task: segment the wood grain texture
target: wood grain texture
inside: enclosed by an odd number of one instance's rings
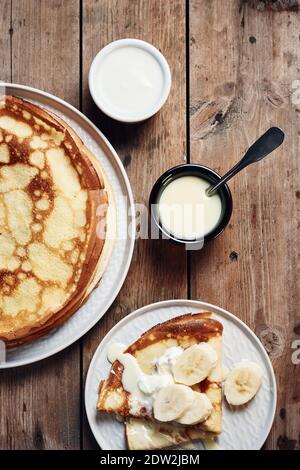
[[[80,345],[78,343],[52,358],[30,366],[8,371],[3,370],[0,374],[0,449],[75,449],[80,447]],[[33,86],[55,94],[77,106],[79,102],[79,4],[78,0],[58,1],[12,0],[12,18],[10,18],[10,2],[1,2],[1,12],[4,16],[5,29],[1,28],[1,41],[8,46],[11,37],[12,50],[1,51],[0,62],[2,66],[0,79]],[[13,58],[12,67],[10,61],[10,51]],[[12,25],[11,31],[9,31],[10,20]]]
[[[286,133],[286,140],[281,150],[258,165],[248,168],[230,183],[234,199],[234,212],[229,226],[223,235],[201,251],[190,255],[190,279],[185,252],[172,245],[153,240],[141,240],[137,242],[130,271],[122,290],[110,310],[94,329],[78,343],[55,357],[21,369],[0,372],[0,449],[72,449],[97,447],[86,422],[82,399],[86,372],[96,347],[112,326],[134,309],[162,299],[191,297],[211,302],[226,308],[245,321],[260,336],[275,366],[279,395],[275,423],[265,447],[274,449],[299,448],[300,379],[298,366],[291,364],[292,342],[300,337],[299,248],[299,157],[300,104],[293,103],[293,80],[300,80],[299,13],[292,11],[259,11],[252,0],[190,0],[190,160],[209,166],[222,173],[238,160],[249,145],[270,125],[280,125]],[[169,167],[184,162],[187,150],[186,133],[186,71],[185,0],[0,0],[0,80],[26,84],[54,93],[83,110],[107,136],[118,152],[129,175],[137,202],[147,204],[150,190],[157,177]],[[146,122],[131,126],[118,123],[104,116],[91,101],[87,84],[88,70],[94,56],[107,42],[124,37],[137,37],[151,42],[163,52],[171,67],[173,83],[170,98],[160,113]]]
[[[126,168],[132,185],[136,201],[147,205],[151,187],[162,172],[175,165],[184,162],[186,149],[185,19],[185,2],[180,0],[155,0],[149,1],[127,0],[104,0],[100,1],[83,1],[83,82],[84,110],[104,133],[116,149]],[[165,106],[156,116],[145,122],[137,125],[129,125],[119,124],[100,113],[92,102],[87,89],[87,79],[89,67],[94,56],[101,48],[111,41],[126,37],[132,37],[144,39],[159,48],[166,57],[170,65],[172,74],[172,88],[170,96]],[[138,240],[129,274],[120,294],[112,307],[91,333],[84,338],[84,370],[86,371],[93,353],[104,335],[122,318],[135,309],[149,303],[171,298],[185,298],[187,294],[186,254],[180,248],[154,240]],[[90,433],[87,427],[84,447],[92,447],[96,444],[88,437]]]
[[[234,212],[229,226],[224,234],[200,252],[191,256],[191,295],[224,307],[234,313],[256,331],[269,353],[275,368],[279,394],[275,422],[266,444],[267,449],[299,448],[300,367],[292,364],[292,341],[299,337],[299,250],[297,231],[299,227],[299,170],[299,105],[292,103],[293,81],[299,78],[300,49],[299,34],[299,13],[262,11],[252,8],[245,2],[227,0],[219,1],[191,0],[190,10],[191,130],[191,159],[224,173],[239,159],[250,144],[271,125],[281,126],[287,135],[284,145],[264,161],[245,170],[230,183],[234,201]]]
[[[80,6],[79,0],[50,0],[41,0],[37,2],[33,0],[12,0],[12,70],[14,83],[24,83],[51,92],[69,102],[75,106],[79,106],[80,56],[79,42],[80,38],[80,20],[79,16]]]
[[[0,81],[7,82],[11,80],[11,0],[3,0],[0,4],[0,48],[1,52],[0,57],[0,68],[1,72]]]

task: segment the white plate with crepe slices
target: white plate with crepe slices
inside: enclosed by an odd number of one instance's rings
[[[120,159],[106,138],[85,116],[72,106],[57,97],[36,89],[20,85],[1,83],[0,88],[0,314],[0,343],[1,349],[0,368],[9,368],[32,363],[57,353],[77,340],[95,325],[108,309],[117,295],[127,275],[133,252],[135,236],[135,215],[133,197],[129,181]],[[4,341],[7,355],[2,354]]]
[[[272,365],[268,356],[260,341],[247,325],[226,310],[204,302],[189,300],[168,300],[148,305],[132,313],[119,322],[103,339],[93,357],[87,376],[85,391],[85,403],[88,420],[98,445],[105,450],[147,450],[169,448],[220,450],[257,450],[262,447],[271,429],[276,409],[276,382]]]

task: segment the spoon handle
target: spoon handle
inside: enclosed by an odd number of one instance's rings
[[[277,127],[272,127],[262,135],[247,151],[243,158],[230,170],[219,181],[216,185],[212,185],[206,192],[207,196],[211,196],[225,183],[240,171],[249,165],[255,162],[259,161],[265,157],[282,144],[284,137],[284,132]]]

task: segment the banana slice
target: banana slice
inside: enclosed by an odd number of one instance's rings
[[[262,383],[263,375],[262,368],[256,363],[249,361],[242,361],[237,364],[229,374],[225,382],[224,391],[227,402],[232,405],[243,405],[252,399],[258,391]]]
[[[188,348],[179,356],[174,365],[172,370],[175,381],[190,386],[199,383],[209,376],[211,372],[216,365],[218,358],[216,351],[210,346],[204,342]]]
[[[193,396],[194,392],[190,388],[183,385],[176,384],[172,384],[161,389],[158,393],[155,398],[153,407],[154,413],[154,417],[159,421],[166,422],[173,421],[181,417],[192,404]]]
[[[193,392],[193,399],[192,404],[182,416],[176,420],[179,423],[185,425],[192,425],[203,422],[205,420],[209,417],[213,409],[212,404],[210,400],[206,395],[207,394],[197,392]]]

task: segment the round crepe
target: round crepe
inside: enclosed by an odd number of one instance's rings
[[[14,97],[7,97],[0,99],[0,337],[9,347],[36,339],[62,323],[76,311],[99,281],[109,258],[115,229],[115,211],[112,193],[99,163],[82,142],[75,132],[61,119],[35,105]]]

